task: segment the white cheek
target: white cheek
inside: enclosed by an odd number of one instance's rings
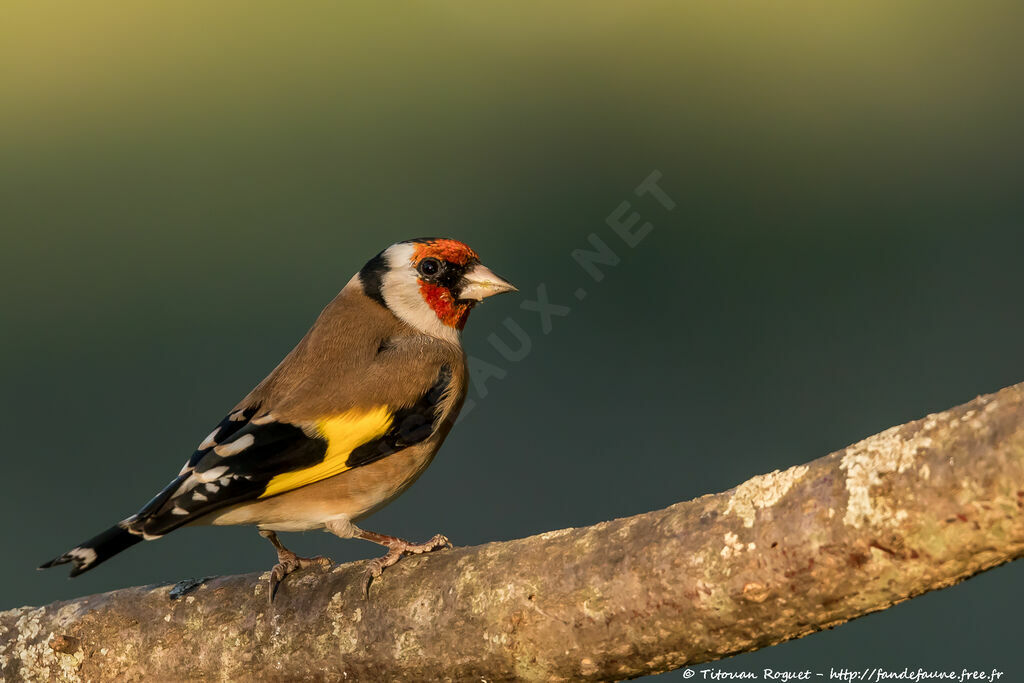
[[[413,246],[401,244],[393,247],[386,252],[389,268],[382,279],[381,293],[390,310],[403,321],[423,333],[456,344],[460,343],[458,330],[442,322],[422,296],[417,274],[412,266]]]

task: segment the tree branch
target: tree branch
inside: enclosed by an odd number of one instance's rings
[[[257,574],[209,579],[175,601],[170,586],[131,588],[37,608],[27,607],[0,613],[0,670],[8,680],[245,679],[449,679],[610,680],[670,670],[798,638],[959,581],[1024,554],[1024,387],[1021,383],[951,410],[891,429],[811,463],[756,477],[732,490],[633,517],[506,542],[407,558],[376,581],[368,602],[359,594],[365,562],[294,574],[283,583],[273,607],[267,607],[266,582]]]

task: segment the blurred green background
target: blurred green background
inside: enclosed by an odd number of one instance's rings
[[[476,544],[638,513],[736,485],[753,475],[804,462],[884,429],[1024,379],[1024,269],[1023,6],[1017,2],[702,2],[343,5],[329,2],[6,3],[0,8],[0,192],[4,458],[0,610],[149,582],[269,569],[273,550],[250,529],[187,529],[133,550],[74,581],[33,567],[135,510],[175,474],[196,443],[298,340],[320,309],[367,259],[400,238],[439,234],[466,240],[524,293],[489,301],[474,313],[464,339],[471,355],[501,368],[420,482],[365,527],[420,540],[442,530],[458,544]],[[727,671],[850,667],[1002,668],[1020,677],[1019,623],[1024,565],[1006,567],[832,631],[725,662]],[[378,547],[312,533],[284,538],[293,549],[346,561],[374,556]],[[615,249],[622,261],[595,284],[571,257],[594,233]],[[627,249],[604,221],[625,200],[655,228],[636,249]],[[488,341],[510,316],[531,335],[530,354],[518,362],[505,361]],[[541,286],[572,311],[544,334],[537,315],[518,306]],[[671,213],[631,190],[654,169],[677,206]]]

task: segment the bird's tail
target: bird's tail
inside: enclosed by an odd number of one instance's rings
[[[120,525],[115,525],[98,535],[82,543],[63,554],[41,565],[38,569],[44,569],[71,562],[75,565],[70,573],[71,577],[77,576],[143,540],[143,536],[131,533]]]

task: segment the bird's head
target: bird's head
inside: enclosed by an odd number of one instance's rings
[[[465,244],[456,240],[443,238],[419,238],[394,244],[366,264],[358,275],[366,294],[388,308],[402,320],[423,332],[442,339],[457,340],[458,333],[465,325],[472,307],[488,296],[516,290],[514,286],[483,265],[475,251]]]

